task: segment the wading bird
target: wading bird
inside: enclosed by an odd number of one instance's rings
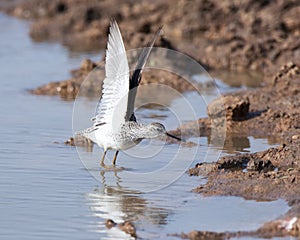
[[[137,89],[141,81],[143,68],[144,68],[153,46],[156,39],[161,33],[161,27],[156,33],[148,45],[141,52],[133,74],[130,76],[128,63],[125,49],[121,34],[116,20],[111,20],[106,53],[105,66],[105,78],[103,83],[102,96],[97,106],[95,115],[92,120],[95,124],[91,127],[79,132],[81,134],[103,148],[104,152],[101,161],[101,166],[105,166],[104,161],[107,150],[116,150],[112,163],[115,165],[119,150],[125,150],[133,147],[144,139],[150,139],[165,135],[176,139],[180,141],[181,139],[168,133],[165,128],[161,123],[155,122],[148,124],[142,124],[137,122],[134,113],[134,106]]]

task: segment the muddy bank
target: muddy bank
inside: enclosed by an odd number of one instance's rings
[[[149,1],[145,0],[137,2],[129,0],[125,1],[104,1],[56,0],[52,1],[42,0],[30,0],[6,9],[9,14],[20,17],[33,20],[30,32],[31,37],[37,41],[52,40],[59,41],[73,49],[80,50],[103,49],[106,44],[107,32],[110,18],[114,17],[119,21],[124,37],[126,49],[145,45],[147,39],[159,26],[164,25],[165,38],[156,45],[169,47],[171,45],[193,57],[204,64],[215,68],[236,69],[254,69],[269,72],[289,60],[297,62],[300,58],[300,46],[299,31],[300,21],[298,17],[300,10],[300,3],[294,0],[284,1],[256,1],[252,0],[240,1],[219,1],[215,0],[203,1],[199,0],[190,2],[170,0],[166,1]]]
[[[286,217],[286,218],[281,219],[271,222],[264,224],[262,227],[255,231],[249,231],[227,232],[220,232],[198,231],[195,230],[188,233],[174,234],[170,235],[183,239],[198,240],[219,240],[232,239],[232,238],[236,239],[245,237],[247,238],[259,238],[270,239],[284,237],[288,235],[295,237],[299,237],[299,226],[300,228],[299,220],[297,224],[297,218]]]
[[[271,148],[265,151],[248,154],[239,154],[232,156],[226,156],[221,158],[215,163],[210,164],[210,171],[206,172],[202,170],[203,167],[207,168],[206,164],[200,164],[189,170],[189,174],[193,176],[201,175],[206,173],[208,180],[206,184],[195,189],[194,191],[199,192],[206,196],[213,195],[220,195],[241,196],[247,199],[262,201],[269,201],[281,198],[287,199],[290,203],[297,201],[300,195],[300,190],[299,186],[300,182],[300,135],[295,135],[296,137],[275,148]]]
[[[133,1],[107,1],[56,0],[52,1],[42,0],[35,0],[23,1],[19,0],[2,7],[9,14],[33,21],[30,32],[31,37],[37,41],[59,41],[75,50],[98,50],[106,47],[108,29],[110,18],[115,17],[120,25],[126,49],[130,49],[145,46],[148,41],[159,26],[163,25],[164,33],[154,45],[157,46],[175,49],[187,54],[195,59],[207,69],[256,70],[266,73],[266,81],[277,69],[288,61],[300,61],[300,44],[298,27],[300,22],[296,16],[300,11],[300,4],[295,1],[267,1],[259,2],[248,0],[242,2],[228,1],[220,2],[216,0],[187,2],[183,1],[141,1],[137,3]],[[81,67],[73,71],[70,79],[58,82],[53,82],[32,90],[33,93],[43,95],[58,95],[65,99],[74,99],[83,80],[92,69],[87,62],[83,62]],[[176,76],[164,72],[156,73],[144,73],[143,83],[153,82],[166,84],[180,91],[191,90],[190,86]],[[101,82],[96,82],[100,85],[91,84],[84,91],[89,94],[99,93]],[[98,75],[103,78],[103,72]]]
[[[238,135],[269,136],[278,136],[282,145],[261,152],[253,153],[229,155],[221,158],[215,163],[199,163],[187,172],[192,176],[204,176],[208,179],[205,184],[197,187],[193,190],[205,196],[219,195],[226,196],[238,196],[248,199],[260,201],[270,201],[278,199],[286,199],[292,208],[286,215],[274,221],[264,224],[259,230],[252,232],[226,233],[208,233],[214,237],[207,237],[222,239],[241,236],[272,237],[290,235],[300,237],[300,231],[300,136],[300,72],[297,65],[290,63],[283,66],[277,74],[260,90],[238,92],[229,96],[217,99],[208,106],[208,114],[211,118],[200,119],[197,123],[201,123],[206,135],[210,135],[213,127],[222,126],[226,131],[226,140]],[[187,135],[199,135],[199,129],[192,130],[195,123],[190,123],[181,127],[180,131]],[[195,239],[204,239],[205,233],[196,231],[189,234],[179,235],[184,238]],[[224,108],[220,108],[218,103],[222,100]],[[217,120],[219,125],[213,124]]]
[[[79,92],[79,96],[100,97],[102,93],[102,86],[105,75],[104,61],[98,62],[94,62],[88,59],[85,59],[79,68],[71,71],[71,78],[63,81],[51,82],[31,90],[30,91],[32,94],[41,95],[60,96],[63,100],[74,100]],[[143,80],[141,81],[141,85],[154,84],[164,86],[168,86],[177,91],[180,92],[195,90],[195,84],[193,84],[188,80],[190,77],[187,73],[180,76],[172,72],[156,69],[153,71],[145,69],[143,73]],[[213,81],[205,83],[198,83],[196,87],[209,89],[214,87]],[[136,62],[130,63],[130,68],[134,69]]]
[[[202,175],[207,177],[207,183],[194,189],[194,191],[200,193],[205,196],[219,195],[228,196],[239,196],[249,200],[266,201],[270,201],[278,199],[283,199],[287,200],[291,208],[286,214],[273,221],[267,222],[256,231],[246,232],[211,233],[212,237],[207,239],[215,239],[214,236],[218,236],[218,239],[228,239],[234,237],[252,236],[253,237],[268,238],[289,236],[300,237],[300,202],[299,198],[300,194],[300,135],[294,135],[286,144],[260,152],[251,154],[241,154],[220,158],[216,163],[198,164],[189,170],[189,174],[192,176]],[[181,237],[192,239],[205,239],[203,238],[197,238],[205,233],[196,231],[194,233],[185,234]]]
[[[228,140],[234,137],[252,136],[257,137],[266,137],[275,138],[282,142],[286,138],[300,133],[300,115],[299,111],[300,105],[300,71],[298,66],[291,62],[282,66],[276,74],[265,82],[265,86],[258,89],[250,90],[244,90],[222,96],[221,98],[216,99],[207,107],[207,111],[209,118],[202,118],[195,122],[191,122],[184,124],[172,133],[177,134],[181,132],[184,136],[199,135],[211,137],[212,128],[216,131],[220,130],[220,137],[225,137],[221,134],[225,133]]]

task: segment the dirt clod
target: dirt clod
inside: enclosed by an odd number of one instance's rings
[[[250,107],[249,99],[238,96],[224,96],[224,97],[216,99],[209,104],[207,108],[207,112],[210,118],[214,119],[215,118],[226,117],[227,120],[232,120],[236,121],[246,119],[249,113],[249,105]]]

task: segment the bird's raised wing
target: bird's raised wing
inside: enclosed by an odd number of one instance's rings
[[[142,75],[142,72],[144,68],[157,37],[162,33],[162,27],[160,27],[153,37],[152,39],[147,45],[141,52],[139,56],[137,64],[129,82],[129,87],[128,102],[126,116],[125,118],[127,121],[132,120],[130,121],[135,121],[134,110],[134,106],[137,89],[140,83]]]
[[[128,99],[129,85],[129,68],[126,54],[125,49],[120,31],[116,21],[112,20],[110,27],[110,31],[109,35],[106,53],[106,57],[105,70],[106,76],[103,82],[102,97],[99,102],[97,107],[95,116],[92,120],[94,121],[94,125],[99,125],[109,123],[119,126],[123,124],[125,120]]]

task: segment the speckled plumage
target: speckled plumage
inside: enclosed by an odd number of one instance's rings
[[[149,138],[154,138],[164,134],[178,139],[180,139],[167,133],[164,126],[159,123],[143,124],[137,123],[134,114],[134,105],[137,88],[141,80],[142,72],[155,41],[161,32],[161,27],[156,33],[146,48],[143,49],[140,55],[135,69],[131,77],[129,75],[129,68],[125,49],[119,28],[115,20],[112,20],[109,33],[106,55],[106,63],[105,68],[106,76],[103,82],[102,98],[100,100],[97,107],[96,116],[92,118],[95,124],[91,127],[79,132],[79,133],[92,141],[104,149],[104,153],[100,164],[104,166],[105,153],[110,149],[117,150],[113,162],[114,166],[119,150],[126,150],[138,144],[142,139]]]

